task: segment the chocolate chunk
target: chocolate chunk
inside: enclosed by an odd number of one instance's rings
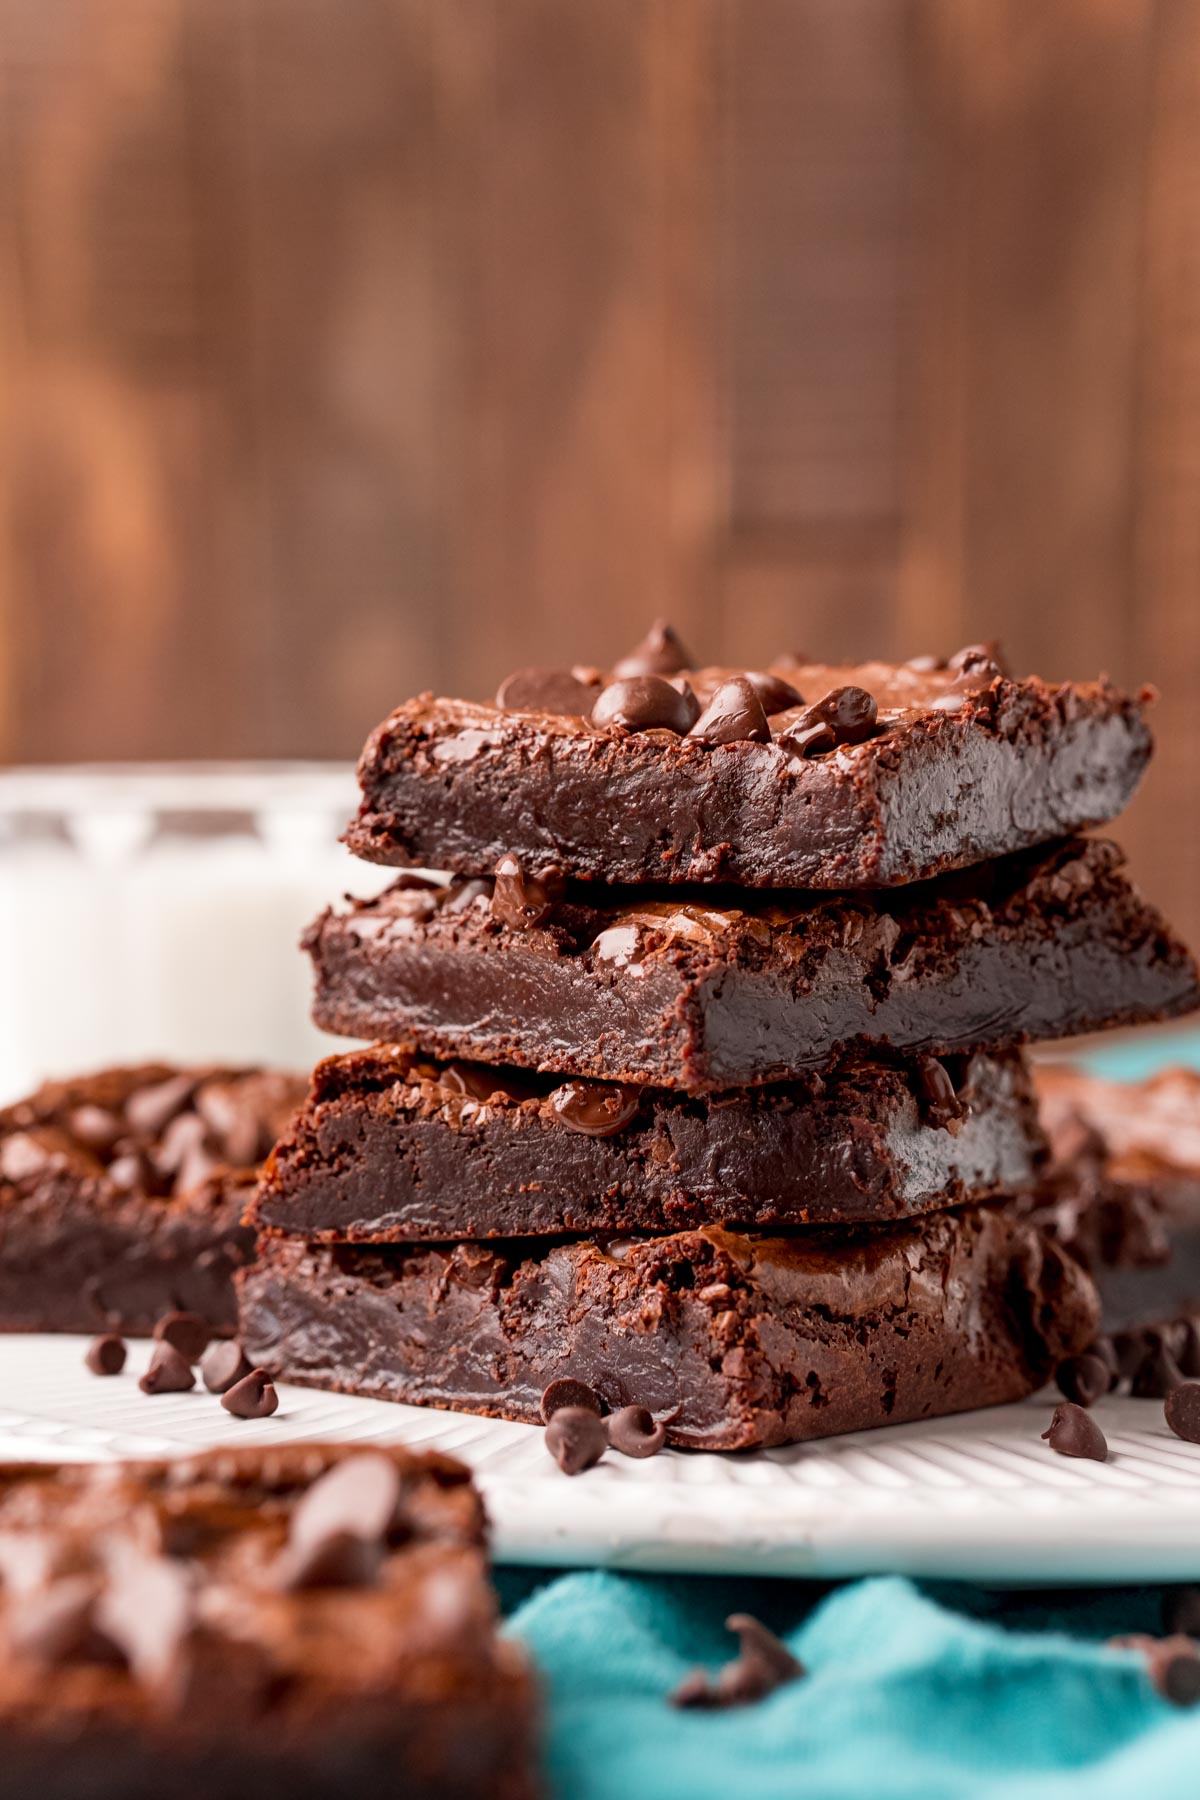
[[[845,686],[833,690],[817,702],[807,707],[780,737],[780,741],[801,755],[810,755],[840,746],[862,743],[875,734],[877,729],[877,706],[873,696],[856,686]]]
[[[603,1413],[603,1403],[600,1396],[585,1384],[572,1378],[559,1378],[548,1385],[542,1393],[540,1405],[541,1415],[544,1422],[548,1422],[554,1412],[566,1407],[581,1408],[592,1412],[598,1417]]]
[[[189,1105],[196,1085],[195,1077],[187,1073],[180,1073],[153,1085],[135,1090],[125,1102],[125,1118],[133,1130],[146,1137],[153,1138],[160,1136],[168,1124]]]
[[[806,1670],[776,1635],[750,1615],[733,1614],[726,1621],[727,1629],[736,1633],[740,1640],[739,1656],[722,1667],[715,1684],[710,1684],[703,1671],[694,1671],[675,1689],[670,1702],[680,1708],[720,1709],[758,1702],[783,1685],[804,1677]]]
[[[124,1659],[114,1643],[96,1627],[95,1612],[100,1583],[94,1575],[81,1574],[62,1577],[43,1590],[16,1598],[10,1603],[8,1626],[11,1648],[19,1655],[47,1665],[55,1666],[81,1662],[118,1664]]]
[[[744,678],[753,688],[762,706],[764,713],[769,716],[781,713],[804,704],[803,696],[794,686],[772,671],[747,671]]]
[[[591,712],[592,723],[599,727],[619,726],[633,732],[662,728],[684,736],[700,714],[699,704],[689,685],[684,683],[681,690],[659,676],[649,674],[616,680],[602,691]]]
[[[1055,1452],[1064,1456],[1101,1461],[1107,1460],[1108,1452],[1106,1440],[1098,1425],[1082,1407],[1075,1403],[1065,1402],[1057,1405],[1049,1428],[1041,1434]]]
[[[527,667],[516,671],[508,676],[497,691],[495,703],[497,707],[512,711],[586,718],[590,713],[598,692],[598,684],[586,684],[568,670]]]
[[[746,677],[738,676],[721,683],[713,693],[707,705],[691,728],[688,735],[704,742],[720,745],[744,741],[767,743],[771,735],[764,707],[754,687]]]
[[[1174,1434],[1188,1442],[1200,1443],[1200,1382],[1189,1382],[1185,1381],[1173,1387],[1166,1395],[1164,1407],[1166,1422]]]
[[[553,1090],[547,1098],[556,1116],[570,1129],[588,1137],[605,1138],[615,1135],[632,1122],[640,1109],[640,1095],[637,1088],[576,1078]]]
[[[553,912],[554,898],[550,883],[526,876],[518,859],[510,853],[501,857],[494,869],[494,885],[491,900],[491,912],[501,923],[516,931],[525,931],[543,924]]]
[[[277,1392],[268,1374],[263,1369],[256,1369],[235,1383],[220,1396],[220,1405],[234,1417],[249,1420],[261,1419],[276,1413],[279,1404]]]
[[[924,1120],[933,1127],[956,1131],[969,1113],[969,1108],[957,1095],[953,1080],[943,1062],[933,1056],[919,1056],[915,1063],[919,1099]]]
[[[106,1334],[95,1338],[85,1355],[85,1365],[92,1374],[99,1376],[115,1376],[123,1370],[127,1356],[126,1343],[116,1334]]]
[[[251,1366],[238,1340],[218,1340],[207,1348],[200,1360],[200,1370],[205,1388],[211,1393],[222,1395],[251,1373]]]
[[[1183,1382],[1183,1376],[1165,1343],[1160,1338],[1152,1343],[1132,1377],[1131,1394],[1139,1398],[1164,1398]]]
[[[546,1447],[564,1473],[573,1476],[591,1467],[600,1460],[609,1445],[603,1421],[587,1406],[560,1406],[554,1410],[545,1427]]]
[[[377,1581],[385,1547],[382,1541],[370,1541],[353,1530],[338,1530],[303,1543],[289,1545],[279,1557],[274,1570],[276,1584],[285,1591],[327,1588],[356,1588],[372,1586]]]
[[[1056,1385],[1068,1400],[1086,1408],[1091,1406],[1110,1390],[1112,1370],[1105,1361],[1089,1351],[1060,1363],[1055,1374]]]
[[[402,1486],[393,1460],[381,1453],[365,1451],[342,1459],[315,1481],[295,1507],[290,1534],[293,1544],[320,1543],[341,1532],[351,1533],[372,1542],[387,1543],[394,1537],[402,1522],[400,1513]]]
[[[669,675],[694,666],[675,631],[665,620],[657,619],[643,640],[614,666],[613,675],[620,679],[645,675]]]
[[[210,1341],[211,1333],[207,1322],[195,1313],[176,1311],[166,1315],[156,1323],[153,1334],[156,1339],[171,1345],[190,1365],[199,1361]]]
[[[641,1459],[656,1455],[663,1447],[666,1440],[666,1425],[655,1421],[648,1409],[634,1404],[619,1409],[607,1421],[608,1442],[616,1450],[627,1457]]]
[[[138,1386],[144,1393],[153,1395],[165,1393],[187,1391],[195,1387],[195,1378],[190,1363],[170,1342],[161,1341],[155,1346],[147,1372],[140,1379]]]
[[[1164,1632],[1168,1635],[1184,1634],[1192,1638],[1200,1637],[1200,1587],[1192,1583],[1165,1589],[1162,1598],[1162,1617]]]

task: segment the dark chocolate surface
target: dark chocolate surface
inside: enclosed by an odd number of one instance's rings
[[[1042,1143],[1026,1069],[1019,1055],[951,1059],[945,1077],[953,1101],[943,1107],[928,1096],[935,1083],[926,1065],[865,1060],[799,1082],[738,1092],[713,1100],[459,1064],[439,1065],[392,1046],[380,1045],[327,1060],[315,1071],[312,1093],[265,1167],[252,1216],[265,1227],[304,1237],[382,1241],[678,1229],[723,1221],[765,1228],[896,1218],[1034,1185],[1041,1165]]]
[[[699,1092],[780,1080],[875,1043],[903,1052],[993,1049],[1181,1013],[1200,1005],[1197,969],[1183,946],[1123,877],[1119,850],[1101,840],[1073,840],[931,882],[877,894],[771,894],[699,890],[665,897],[569,885],[537,924],[520,930],[493,906],[491,882],[456,883],[444,889],[408,876],[377,899],[321,915],[305,938],[317,976],[315,1019],[323,1028],[355,1037],[419,1043],[428,1053]]]
[[[165,1312],[197,1312],[216,1333],[232,1331],[236,1312],[231,1273],[253,1254],[253,1234],[240,1222],[256,1182],[258,1166],[305,1091],[299,1078],[274,1073],[217,1069],[183,1071],[164,1065],[148,1065],[47,1084],[32,1097],[0,1112],[0,1330],[115,1332],[147,1336]]]
[[[251,1356],[276,1375],[316,1386],[535,1421],[542,1392],[556,1378],[577,1378],[599,1393],[610,1409],[641,1404],[667,1423],[669,1442],[698,1448],[729,1449],[784,1443],[1013,1400],[1038,1388],[1061,1358],[1083,1348],[1097,1330],[1098,1304],[1088,1276],[1015,1206],[990,1204],[934,1214],[902,1225],[784,1238],[752,1238],[713,1227],[662,1237],[549,1245],[371,1248],[265,1237],[257,1264],[239,1275],[242,1337]]]
[[[854,888],[903,884],[1042,842],[1113,818],[1130,799],[1152,750],[1143,703],[1102,682],[1057,685],[1009,678],[983,653],[936,669],[874,663],[850,668],[786,662],[753,677],[770,715],[729,698],[732,670],[704,669],[648,676],[671,698],[666,679],[695,690],[695,705],[617,709],[618,718],[669,719],[676,728],[631,729],[553,710],[521,710],[422,696],[399,708],[370,736],[359,766],[363,803],[345,841],[367,860],[484,875],[509,851],[535,872],[552,863],[572,877],[601,882],[725,882],[756,887]],[[505,684],[522,706],[594,707],[606,678],[586,670],[583,684],[564,671],[558,681]],[[846,742],[821,724],[823,698],[846,688],[862,690],[875,702],[877,721],[866,741]],[[715,725],[710,700],[719,689],[727,696]],[[801,694],[804,705],[789,705],[781,681]]]
[[[382,1800],[401,1792],[415,1800],[473,1800],[484,1791],[505,1800],[529,1800],[535,1791],[533,1683],[519,1650],[499,1639],[486,1567],[483,1509],[465,1468],[448,1458],[384,1449],[303,1446],[223,1451],[171,1463],[137,1466],[9,1467],[0,1473],[0,1749],[7,1792],[45,1800],[158,1800],[333,1799]]]

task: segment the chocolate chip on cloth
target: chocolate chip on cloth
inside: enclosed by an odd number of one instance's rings
[[[642,1459],[655,1455],[664,1447],[666,1439],[666,1424],[656,1421],[648,1409],[634,1404],[621,1408],[606,1420],[608,1443],[616,1450],[627,1457]]]
[[[578,1079],[574,1079],[553,1090],[548,1097],[549,1106],[565,1126],[585,1136],[607,1138],[623,1130],[638,1114],[641,1102],[639,1090],[629,1086]]]
[[[210,1341],[211,1333],[207,1322],[194,1313],[176,1311],[164,1315],[156,1324],[153,1335],[157,1340],[168,1343],[191,1365],[199,1361]]]
[[[1055,1372],[1056,1384],[1067,1400],[1087,1408],[1110,1391],[1112,1383],[1112,1369],[1103,1358],[1088,1351],[1061,1362]]]
[[[591,714],[591,722],[598,727],[622,727],[632,733],[663,728],[681,736],[687,734],[700,715],[700,705],[688,683],[677,686],[657,675],[642,675],[617,680],[603,690],[596,701]]]
[[[268,1374],[263,1369],[254,1369],[220,1395],[220,1405],[233,1416],[245,1420],[257,1420],[273,1415],[279,1406],[277,1391]]]
[[[1050,1426],[1041,1435],[1053,1451],[1064,1456],[1106,1462],[1108,1455],[1107,1441],[1098,1425],[1082,1407],[1069,1401],[1056,1406]]]
[[[519,860],[509,852],[495,866],[491,908],[492,915],[501,923],[516,931],[525,931],[544,924],[554,910],[555,898],[553,879],[540,879],[525,875]]]
[[[1166,1423],[1176,1436],[1188,1442],[1200,1443],[1200,1382],[1183,1381],[1172,1388],[1166,1395],[1164,1408]]]
[[[707,705],[690,729],[688,736],[707,743],[721,745],[744,741],[767,743],[771,735],[764,706],[754,686],[746,676],[737,676],[723,682],[714,691]]]
[[[777,1636],[750,1615],[733,1614],[726,1621],[727,1629],[736,1633],[741,1641],[739,1656],[723,1666],[714,1685],[703,1670],[693,1671],[670,1695],[671,1704],[679,1708],[720,1709],[758,1702],[777,1689],[805,1676],[806,1670]]]
[[[604,1422],[587,1406],[560,1406],[553,1411],[545,1428],[546,1448],[564,1473],[573,1476],[594,1466],[604,1454],[609,1442]]]
[[[209,1346],[200,1360],[200,1372],[205,1387],[211,1394],[222,1395],[251,1373],[252,1367],[239,1342],[231,1339],[218,1341]]]
[[[672,675],[694,665],[673,627],[661,618],[656,619],[644,639],[614,666],[613,675],[619,679],[644,675]]]
[[[85,1364],[91,1373],[98,1376],[115,1376],[123,1370],[127,1356],[126,1343],[116,1334],[106,1334],[94,1339],[85,1356]]]
[[[195,1385],[195,1377],[190,1362],[169,1342],[161,1341],[156,1344],[147,1370],[140,1379],[138,1385],[142,1392],[151,1395],[190,1391]]]

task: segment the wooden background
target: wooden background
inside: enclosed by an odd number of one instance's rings
[[[777,647],[910,654],[1000,633],[1024,667],[1160,683],[1158,765],[1123,829],[1145,882],[1200,937],[1200,0],[0,0],[0,756],[13,760],[146,756],[349,755],[391,702],[425,685],[487,695],[506,669],[529,660],[608,659],[665,611],[704,657],[760,660]]]

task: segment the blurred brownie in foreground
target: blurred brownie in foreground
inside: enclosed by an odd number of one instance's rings
[[[409,875],[375,899],[321,915],[305,938],[316,969],[315,1020],[322,1028],[354,1037],[416,1042],[431,1055],[555,1070],[565,1074],[704,1092],[788,1079],[859,1048],[938,1053],[1000,1048],[1180,1014],[1200,1005],[1200,977],[1190,954],[1121,872],[1122,855],[1111,842],[1076,839],[901,889],[831,895],[699,889],[665,897],[575,883],[560,891],[518,871],[444,886]]]
[[[619,1231],[669,1231],[721,1222],[763,1228],[890,1220],[1035,1186],[1045,1152],[1028,1073],[1020,1055],[888,1060],[880,1055],[853,1060],[822,1076],[709,1098],[462,1063],[438,1063],[400,1047],[383,1044],[323,1061],[314,1073],[311,1092],[264,1168],[251,1216],[266,1229],[309,1238],[375,1242]]]
[[[244,1800],[247,1795],[293,1800],[476,1800],[532,1800],[536,1697],[522,1653],[496,1636],[496,1608],[487,1577],[483,1511],[466,1469],[448,1458],[399,1450],[293,1446],[231,1451],[154,1465],[8,1467],[0,1471],[0,1751],[7,1793],[55,1800]]]
[[[673,633],[662,624],[612,671],[523,669],[506,679],[491,706],[424,695],[400,707],[371,734],[359,765],[362,805],[345,838],[353,853],[368,860],[485,875],[509,852],[535,874],[553,863],[570,877],[613,883],[724,882],[757,887],[872,888],[923,879],[1110,820],[1131,798],[1152,750],[1144,713],[1150,694],[1124,695],[1106,681],[1056,684],[1010,676],[993,645],[971,646],[948,659],[835,668],[786,657],[764,670],[694,667]]]
[[[537,1422],[543,1390],[561,1376],[587,1384],[612,1409],[643,1406],[666,1424],[668,1443],[700,1449],[730,1450],[782,1444],[1016,1400],[1036,1390],[1061,1362],[1093,1341],[1100,1316],[1095,1290],[1086,1272],[1016,1204],[963,1206],[899,1225],[820,1231],[784,1238],[752,1237],[713,1227],[662,1237],[372,1248],[263,1236],[256,1265],[240,1272],[241,1338],[252,1361],[289,1382]]]
[[[31,1097],[0,1112],[0,1330],[108,1332],[148,1336],[164,1313],[180,1310],[199,1314],[216,1334],[232,1332],[237,1318],[232,1273],[253,1255],[253,1234],[241,1223],[262,1160],[305,1092],[305,1084],[294,1076],[257,1070],[181,1069],[155,1064],[46,1084]]]

